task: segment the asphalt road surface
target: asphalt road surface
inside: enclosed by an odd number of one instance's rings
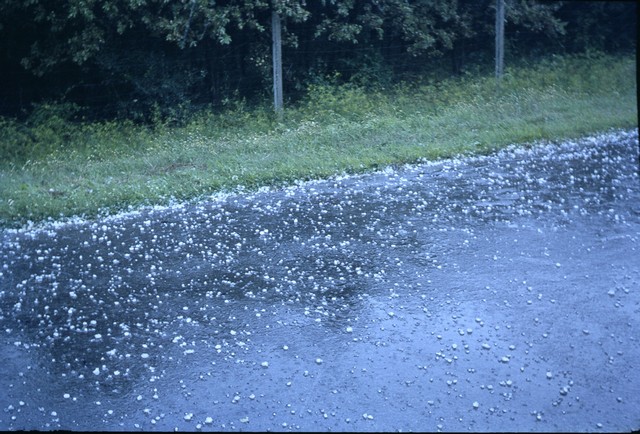
[[[193,203],[141,210],[98,220],[57,222],[0,232],[0,429],[271,431],[626,431],[640,429],[640,191],[637,132],[617,131],[576,141],[512,148],[488,157],[462,158],[255,192],[220,195]]]

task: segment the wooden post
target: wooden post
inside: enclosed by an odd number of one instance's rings
[[[504,18],[505,14],[504,5],[504,0],[496,0],[496,29],[495,52],[495,73],[497,81],[499,82],[503,75],[504,71]]]
[[[274,108],[280,120],[282,116],[283,106],[282,72],[282,62],[281,39],[281,23],[279,14],[274,10],[272,13],[272,46],[273,68],[273,82],[274,104]]]

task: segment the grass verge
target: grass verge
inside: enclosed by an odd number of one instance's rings
[[[492,76],[470,76],[442,81],[398,85],[391,89],[366,90],[355,86],[317,86],[309,88],[307,97],[295,107],[287,110],[283,122],[276,121],[268,107],[248,109],[239,105],[220,113],[202,112],[180,128],[160,124],[150,128],[123,122],[82,123],[66,121],[65,106],[43,106],[25,123],[0,118],[0,227],[18,227],[28,222],[79,215],[90,217],[142,205],[166,204],[171,200],[187,200],[242,185],[248,188],[330,176],[337,173],[355,173],[386,166],[447,157],[463,153],[489,153],[513,143],[529,143],[536,140],[570,138],[613,128],[637,127],[636,65],[634,56],[602,56],[592,57],[553,57],[533,66],[513,68],[497,87]]]

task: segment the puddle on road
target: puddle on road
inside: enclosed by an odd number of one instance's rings
[[[640,234],[640,194],[636,132],[616,132],[578,141],[510,149],[489,157],[457,159],[243,195],[158,210],[147,210],[99,221],[52,224],[39,228],[2,233],[0,280],[0,344],[4,365],[0,371],[0,429],[144,430],[180,430],[501,431],[610,431],[640,429],[640,378],[636,373],[639,348],[640,272],[637,257]]]

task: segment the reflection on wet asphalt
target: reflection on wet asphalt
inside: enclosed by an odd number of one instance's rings
[[[640,428],[640,324],[637,319],[640,312],[640,195],[637,132],[611,132],[579,141],[514,148],[489,157],[461,158],[247,194],[233,194],[165,208],[148,209],[94,221],[72,221],[3,232],[0,253],[0,390],[0,429],[337,431],[626,431]]]

